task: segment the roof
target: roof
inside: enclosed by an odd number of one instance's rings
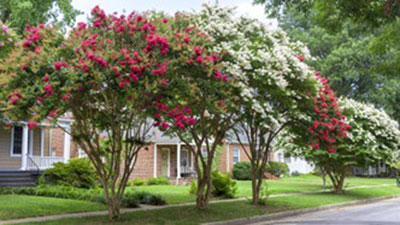
[[[150,140],[155,143],[158,144],[176,144],[181,143],[180,139],[175,135],[169,134],[167,134],[156,127],[153,127],[151,131],[150,130],[151,134]],[[225,140],[229,143],[239,143],[239,140],[237,140],[236,136],[232,131],[228,131],[227,135]],[[245,143],[248,143],[247,138],[245,134],[240,134],[240,140]]]

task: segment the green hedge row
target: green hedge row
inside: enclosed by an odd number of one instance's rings
[[[105,197],[101,189],[84,189],[65,186],[42,185],[37,187],[0,187],[0,195],[10,194],[25,195],[36,196],[51,197],[67,199],[83,200],[97,202],[105,204],[106,202]],[[132,192],[127,191],[124,195],[122,199],[122,207],[126,207],[133,208],[138,207],[139,204],[160,205],[166,204],[166,202],[162,196],[149,193],[145,192]]]

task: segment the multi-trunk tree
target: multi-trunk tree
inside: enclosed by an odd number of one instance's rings
[[[197,76],[204,76],[205,80],[214,80],[216,85],[213,90],[219,89],[219,84],[225,85],[225,81],[216,78],[215,61],[212,55],[208,55],[202,62],[201,57],[206,57],[201,47],[199,51],[197,45],[207,46],[207,36],[191,29],[185,16],[165,17],[154,13],[149,16],[132,13],[128,15],[107,15],[100,8],[96,7],[92,10],[92,18],[88,24],[80,23],[72,30],[68,36],[64,36],[56,27],[41,25],[34,27],[27,25],[23,42],[5,59],[1,63],[1,76],[6,78],[3,87],[7,94],[7,117],[16,121],[29,119],[28,126],[33,129],[39,121],[48,120],[57,124],[57,119],[70,112],[74,120],[70,133],[73,139],[86,153],[93,164],[100,179],[107,201],[110,217],[114,219],[119,217],[120,203],[128,179],[138,159],[138,152],[149,144],[149,130],[153,125],[152,118],[159,119],[165,112],[175,120],[168,124],[164,121],[157,124],[163,129],[171,126],[183,129],[187,126],[192,126],[197,123],[190,115],[197,111],[209,95],[205,95],[202,90],[196,89],[198,83],[204,84],[207,89],[209,83],[196,81]],[[186,101],[172,101],[180,98],[179,94],[185,96],[183,92],[172,93],[169,89],[178,90],[181,83],[188,86],[184,90],[204,100],[198,104],[193,98]],[[211,116],[206,118],[224,117],[223,103],[207,99],[207,104],[215,107],[215,112],[207,107]],[[195,104],[192,111],[186,105]],[[180,111],[189,116],[181,116]],[[201,116],[207,117],[205,111]],[[186,81],[185,76],[191,78]]]
[[[214,49],[226,52],[221,62],[227,72],[238,84],[240,88],[240,99],[237,103],[238,107],[233,119],[235,124],[230,133],[239,141],[251,163],[253,203],[258,205],[266,167],[272,148],[272,143],[279,132],[286,126],[291,125],[291,117],[297,115],[302,111],[313,107],[311,95],[317,95],[317,81],[313,70],[306,65],[303,61],[305,57],[311,58],[305,46],[300,43],[290,42],[287,38],[285,33],[279,30],[273,30],[257,20],[236,16],[233,8],[222,8],[217,5],[208,5],[198,14],[197,23],[199,28],[211,36],[214,44]],[[244,145],[249,144],[249,149]]]
[[[378,109],[373,106],[345,98],[341,98],[335,102],[339,107],[337,114],[342,114],[343,121],[338,120],[335,116],[329,119],[315,120],[313,123],[308,120],[298,121],[296,127],[283,134],[279,142],[279,146],[284,148],[291,154],[297,156],[301,156],[312,162],[326,172],[333,184],[334,192],[339,193],[343,192],[344,181],[349,169],[353,166],[366,167],[366,166],[375,165],[380,161],[389,164],[398,159],[400,146],[400,133],[398,123],[392,119],[382,110]],[[323,114],[321,107],[317,106],[316,110],[318,114]],[[332,138],[339,135],[343,137],[348,137],[333,140]],[[338,125],[341,126],[338,130]]]

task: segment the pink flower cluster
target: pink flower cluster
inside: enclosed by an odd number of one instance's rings
[[[181,106],[173,108],[169,110],[164,104],[158,104],[158,109],[159,107],[160,111],[155,113],[155,117],[158,122],[155,123],[154,126],[158,126],[161,130],[165,130],[169,128],[169,124],[166,122],[161,122],[161,114],[162,112],[166,112],[168,109],[167,115],[169,117],[173,119],[175,124],[178,128],[182,130],[186,130],[186,127],[194,125],[197,121],[192,117],[187,115],[191,114],[191,110],[189,107],[185,106],[186,107],[181,107]]]
[[[62,67],[66,68],[70,66],[65,62],[55,62],[54,65],[56,71],[61,70]]]
[[[28,23],[26,26],[25,32],[26,30],[26,38],[23,42],[23,46],[28,48],[32,46],[33,44],[37,44],[41,36],[40,30],[44,28],[44,25],[42,24],[39,25],[37,29],[37,27],[31,27]]]
[[[326,148],[329,153],[335,153],[337,149],[337,143],[339,139],[347,137],[347,130],[352,127],[344,122],[345,117],[342,113],[338,106],[337,98],[335,94],[328,84],[328,80],[322,77],[321,76],[319,71],[316,71],[315,73],[317,80],[321,83],[323,87],[319,90],[319,94],[313,98],[314,104],[314,121],[312,125],[308,129],[314,141],[309,144],[315,149]]]

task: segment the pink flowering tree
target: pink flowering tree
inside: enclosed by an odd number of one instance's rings
[[[225,72],[225,68],[221,64],[225,56],[223,52],[217,50],[213,51],[213,46],[209,35],[201,31],[194,25],[194,21],[191,21],[191,25],[187,27],[186,33],[176,35],[176,39],[184,41],[185,45],[191,46],[191,51],[183,58],[185,62],[181,65],[185,68],[178,74],[172,74],[165,76],[166,80],[165,85],[169,87],[166,91],[155,105],[158,110],[155,114],[156,122],[160,129],[174,136],[177,136],[184,143],[194,156],[194,166],[197,176],[197,193],[196,204],[198,209],[205,209],[208,205],[212,191],[212,174],[213,162],[218,148],[223,142],[226,137],[227,131],[233,127],[233,118],[237,110],[237,106],[240,101],[239,93],[236,81]],[[200,42],[196,39],[190,36],[194,33],[200,33],[207,41]]]
[[[351,147],[351,139],[348,137],[352,127],[346,117],[343,107],[340,107],[340,103],[334,92],[330,87],[327,80],[322,77],[318,71],[315,72],[320,85],[317,96],[312,96],[314,105],[312,109],[297,118],[296,123],[292,126],[283,134],[278,142],[277,147],[285,150],[291,155],[303,157],[307,160],[313,163],[329,176],[333,186],[335,193],[343,193],[344,180],[349,168],[357,159],[364,160],[364,157],[358,155],[358,148],[355,148],[356,151],[350,151]]]
[[[164,18],[157,14],[148,17],[133,13],[126,15],[107,15],[100,8],[96,7],[92,11],[92,17],[89,24],[79,23],[66,38],[57,28],[41,25],[34,27],[27,25],[23,42],[3,63],[9,66],[1,73],[8,78],[6,87],[8,104],[7,109],[8,117],[15,120],[29,120],[28,126],[33,129],[39,121],[48,120],[56,123],[57,119],[70,112],[74,120],[70,132],[73,139],[86,153],[93,164],[102,184],[107,202],[110,218],[114,219],[119,217],[121,200],[128,179],[135,165],[139,151],[148,145],[149,129],[153,126],[152,117],[158,121],[155,125],[165,129],[169,127],[177,127],[182,130],[197,123],[191,114],[201,109],[198,103],[193,106],[195,99],[186,98],[183,92],[171,92],[179,89],[178,85],[185,84],[182,88],[187,94],[195,94],[196,98],[200,97],[195,85],[191,87],[194,77],[207,74],[215,80],[214,61],[202,58],[214,56],[202,54],[202,49],[198,50],[198,45],[206,46],[207,37],[195,30],[188,28],[189,21],[183,16]],[[167,111],[173,120],[159,120]],[[223,111],[222,106],[216,104],[214,109]],[[193,58],[193,62],[189,62],[188,58]],[[213,107],[216,102],[211,100]],[[171,101],[176,98],[181,101]],[[185,81],[186,76],[191,79]],[[211,79],[204,76],[204,80]]]

